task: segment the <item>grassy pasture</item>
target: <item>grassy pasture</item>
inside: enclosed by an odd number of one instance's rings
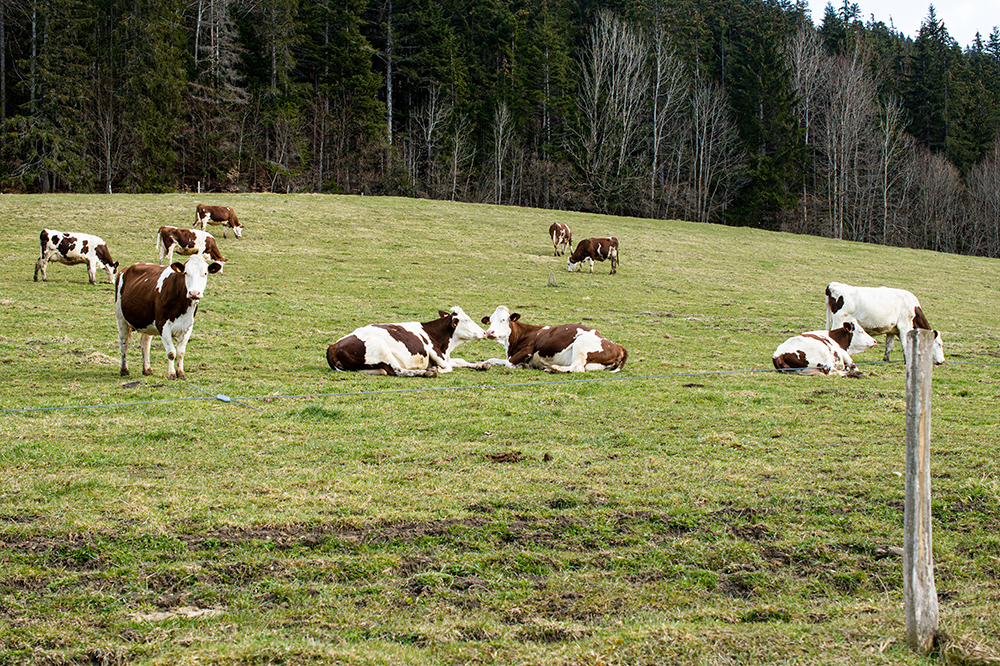
[[[773,349],[790,335],[823,326],[822,290],[828,281],[908,287],[944,336],[948,363],[934,370],[932,467],[936,577],[944,635],[936,657],[950,663],[996,663],[1000,656],[1000,469],[997,463],[1000,335],[999,262],[737,228],[391,198],[269,195],[0,196],[0,410],[106,405],[117,407],[0,412],[0,664],[440,664],[926,664],[905,646],[901,558],[905,400],[903,363],[863,365],[864,379],[785,377],[767,371]],[[153,341],[153,377],[143,377],[135,342],[129,356],[132,377],[120,378],[111,284],[89,285],[84,267],[50,264],[47,283],[31,281],[42,227],[101,234],[120,264],[156,260],[155,231],[161,225],[190,226],[197,202],[233,205],[246,229],[242,240],[216,238],[229,261],[222,275],[211,276],[186,355],[187,382],[166,382],[163,346]],[[364,323],[430,319],[458,304],[477,320],[502,302],[531,323],[585,322],[630,350],[621,373],[566,377],[525,370],[455,371],[432,380],[332,373],[324,358],[326,345]],[[555,220],[568,223],[576,239],[613,233],[622,243],[620,272],[567,273],[545,233]],[[457,355],[474,361],[500,355],[497,343],[484,341],[460,346]],[[877,348],[855,360],[880,361]]]

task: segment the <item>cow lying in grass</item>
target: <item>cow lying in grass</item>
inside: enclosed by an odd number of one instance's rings
[[[439,317],[426,323],[413,322],[367,325],[336,341],[328,347],[326,357],[331,368],[340,371],[354,371],[378,375],[435,377],[438,373],[449,373],[455,368],[489,369],[489,363],[472,363],[450,356],[455,348],[465,342],[482,339],[486,333],[461,308],[455,307],[449,312],[439,311]]]
[[[625,348],[604,338],[596,331],[581,324],[567,324],[556,326],[540,326],[521,323],[519,313],[510,313],[506,306],[501,305],[488,317],[483,317],[482,322],[488,325],[486,337],[497,341],[505,350],[506,359],[490,359],[487,363],[509,367],[533,367],[555,373],[563,373],[602,370],[617,372],[625,364],[628,354]]]
[[[863,376],[849,354],[865,351],[878,343],[861,326],[849,321],[843,323],[839,328],[828,331],[813,331],[794,336],[780,345],[772,355],[773,366],[779,371],[799,374],[814,375],[820,374],[859,377]]]

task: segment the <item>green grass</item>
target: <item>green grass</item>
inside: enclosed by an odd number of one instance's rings
[[[905,643],[901,560],[888,549],[902,546],[905,396],[903,363],[864,365],[865,379],[788,377],[766,372],[774,348],[790,335],[824,325],[823,288],[830,281],[909,288],[944,337],[949,362],[934,369],[932,455],[935,562],[943,634],[936,656],[949,663],[996,663],[1000,649],[1000,484],[997,467],[1000,330],[997,261],[718,226],[389,198],[255,195],[177,196],[0,196],[0,410],[0,428],[0,664],[431,664],[450,663],[543,664],[920,664]],[[153,377],[141,376],[138,348],[130,349],[131,378],[120,378],[111,284],[89,285],[84,267],[50,264],[47,283],[31,281],[42,227],[100,234],[122,265],[155,259],[155,230],[162,224],[190,226],[196,202],[232,204],[246,227],[243,240],[218,239],[228,267],[210,280],[186,355],[187,382],[167,382],[163,346],[153,341]],[[325,346],[364,323],[433,319],[438,311],[458,304],[477,320],[504,303],[530,323],[585,322],[630,350],[621,373],[566,377],[525,370],[455,371],[432,380],[333,373],[325,363]],[[545,233],[555,219],[568,223],[577,239],[613,233],[622,243],[620,272],[567,273]],[[460,346],[457,355],[473,361],[501,355],[496,342]],[[878,348],[855,359],[878,362]]]

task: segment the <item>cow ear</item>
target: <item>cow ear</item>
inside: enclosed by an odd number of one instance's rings
[[[173,262],[170,267],[175,271],[181,273],[185,272],[185,265],[179,262]]]
[[[509,318],[510,322],[514,322],[518,320],[519,320],[521,315],[518,313],[512,313]]]
[[[482,316],[481,322],[484,324],[490,324],[490,317],[488,316],[484,316],[483,318]]]
[[[223,267],[221,263],[214,262],[209,265],[208,270],[209,273],[218,273]]]
[[[449,316],[450,314],[451,313],[441,310],[439,310],[439,317],[443,318]]]
[[[844,329],[849,332],[854,330],[854,324],[849,321],[845,321],[843,325]]]

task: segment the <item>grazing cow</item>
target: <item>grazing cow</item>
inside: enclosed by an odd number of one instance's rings
[[[184,264],[177,262],[165,267],[148,263],[138,263],[124,269],[117,277],[115,292],[115,310],[119,334],[121,357],[121,376],[128,376],[126,354],[132,331],[139,331],[144,375],[151,375],[150,348],[153,335],[159,335],[167,353],[168,365],[167,379],[185,379],[183,364],[186,345],[191,335],[198,304],[207,285],[208,273],[218,273],[223,267],[220,263],[206,261],[203,254],[195,254]]]
[[[581,241],[568,259],[568,271],[573,272],[586,260],[590,260],[590,273],[593,274],[594,261],[603,261],[607,259],[611,259],[611,267],[610,274],[615,274],[619,263],[618,252],[618,240],[614,237],[606,238],[589,238]]]
[[[556,222],[551,225],[549,229],[549,234],[552,240],[554,248],[554,256],[562,256],[565,252],[567,248],[572,252],[572,232],[566,224]]]
[[[197,254],[205,255],[206,260],[223,263],[227,261],[222,255],[213,236],[207,232],[195,229],[185,229],[169,226],[160,226],[157,243],[160,265],[169,265],[172,261],[173,254],[175,250],[181,255],[186,256]]]
[[[426,323],[414,322],[368,325],[354,331],[329,346],[326,354],[328,363],[332,369],[342,371],[358,371],[369,374],[400,376],[426,376],[431,377],[463,367],[485,370],[489,368],[489,363],[473,363],[449,356],[453,350],[464,342],[483,339],[485,332],[457,305],[449,312],[439,311],[439,317]]]
[[[932,330],[929,323],[920,306],[917,298],[910,291],[886,287],[873,288],[852,286],[832,281],[826,288],[827,329],[837,326],[847,320],[855,320],[872,336],[887,335],[883,360],[889,361],[894,336],[901,340],[905,360],[907,332],[915,328]],[[934,363],[939,364],[944,363],[943,343],[939,331],[933,331],[935,340],[933,345]]]
[[[196,224],[200,224],[203,231],[206,230],[206,224],[219,225],[223,225],[223,237],[226,238],[226,227],[232,228],[236,238],[240,239],[242,235],[242,225],[237,218],[235,211],[231,207],[223,206],[209,206],[198,204],[196,210]]]
[[[826,331],[813,331],[794,336],[777,347],[772,357],[774,367],[780,371],[800,374],[815,375],[820,374],[859,377],[863,376],[849,354],[862,352],[876,345],[876,341],[856,322],[846,321],[837,329]]]
[[[489,325],[486,334],[486,338],[496,340],[505,350],[506,359],[490,359],[487,363],[509,367],[533,367],[555,373],[560,373],[605,370],[616,372],[625,364],[628,354],[625,348],[604,338],[596,331],[581,324],[567,324],[556,326],[540,326],[521,323],[519,313],[510,313],[506,306],[501,305],[488,317],[483,317],[482,322]]]
[[[43,281],[47,281],[46,267],[50,260],[67,265],[87,263],[89,282],[96,285],[96,271],[99,267],[107,272],[109,284],[113,282],[118,263],[113,260],[104,240],[98,236],[78,233],[65,233],[45,228],[40,235],[41,256],[36,263],[34,277],[37,283],[40,272]]]

